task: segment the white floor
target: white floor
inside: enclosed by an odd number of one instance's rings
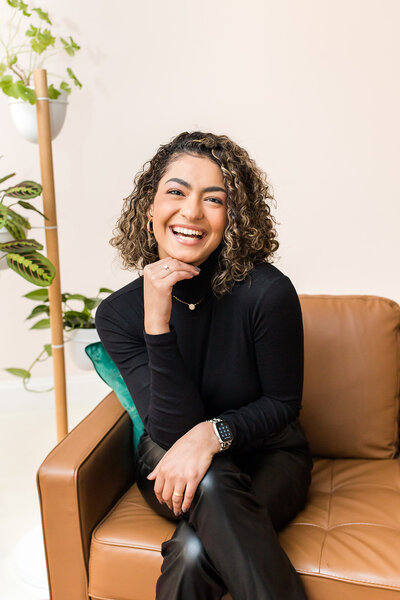
[[[39,546],[31,560],[26,561],[27,539],[21,544],[22,539],[40,525],[40,511],[36,483],[36,474],[38,467],[57,442],[53,392],[40,394],[25,391],[17,382],[0,382],[0,578],[0,600],[42,600],[50,598],[44,571],[42,541],[39,537]],[[68,415],[69,431],[77,424],[111,391],[93,371],[87,374],[71,377],[67,383]],[[36,380],[43,390],[52,386],[49,380]]]

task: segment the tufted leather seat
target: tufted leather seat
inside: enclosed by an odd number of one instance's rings
[[[400,308],[394,301],[372,296],[301,296],[305,335],[305,378],[301,419],[315,459],[307,506],[279,534],[281,544],[302,578],[309,600],[357,599],[370,600],[400,600],[400,501],[400,469],[398,449],[400,350],[399,342]],[[161,543],[171,537],[175,524],[155,514],[144,501],[133,480],[131,422],[113,394],[109,394],[47,457],[37,472],[50,587],[52,600],[77,599],[152,600],[162,560],[160,553]]]

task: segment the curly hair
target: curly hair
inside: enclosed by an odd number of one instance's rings
[[[249,156],[248,152],[226,136],[196,131],[180,133],[168,143],[160,146],[153,158],[145,163],[134,179],[134,188],[131,194],[125,198],[121,214],[109,243],[119,251],[124,269],[134,268],[140,271],[148,264],[159,260],[157,245],[154,235],[149,234],[146,227],[147,221],[146,211],[153,202],[159,182],[164,175],[169,165],[181,155],[186,154],[208,157],[220,167],[227,192],[227,222],[223,236],[223,244],[218,260],[218,265],[211,282],[212,292],[218,297],[230,292],[235,282],[243,281],[250,274],[256,262],[270,262],[279,245],[275,228],[276,220],[271,214],[270,205],[274,200],[266,175]]]

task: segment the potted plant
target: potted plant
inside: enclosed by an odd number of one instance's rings
[[[15,125],[20,134],[29,141],[36,143],[37,139],[36,112],[35,105],[37,98],[31,83],[34,69],[43,68],[48,60],[61,53],[73,57],[80,47],[71,36],[60,37],[53,34],[48,26],[52,26],[49,14],[40,8],[31,8],[22,0],[0,0],[3,25],[0,29],[0,46],[5,50],[0,62],[0,89],[10,98],[9,102],[12,116]],[[68,65],[65,77],[51,72],[51,77],[57,79],[57,84],[50,83],[48,90],[50,101],[50,112],[52,139],[56,137],[61,129],[65,118],[68,96],[71,92],[71,83],[81,89],[82,85],[72,70]]]
[[[95,327],[93,311],[103,299],[100,294],[109,294],[114,292],[107,288],[100,288],[95,297],[87,297],[82,294],[72,294],[66,293],[62,294],[62,310],[64,331],[71,332],[71,337],[66,339],[67,343],[71,341],[70,352],[71,357],[80,368],[86,370],[94,367],[84,350],[85,346],[100,340]],[[37,303],[25,320],[41,317],[29,329],[38,330],[50,328],[48,289],[41,288],[29,292],[23,296]],[[44,345],[42,350],[27,369],[16,367],[3,369],[15,376],[22,378],[24,387],[28,391],[43,392],[52,391],[53,387],[46,390],[35,390],[28,387],[27,383],[31,377],[31,372],[36,363],[46,361],[52,354],[52,348],[50,343]],[[78,301],[84,303],[80,311],[70,305],[70,301]]]
[[[46,287],[50,285],[55,276],[55,268],[48,258],[38,251],[43,249],[43,245],[33,239],[27,239],[27,231],[32,228],[28,220],[11,207],[18,205],[27,210],[33,210],[48,220],[44,214],[28,201],[40,196],[42,192],[42,186],[36,182],[28,180],[0,190],[0,269],[9,268],[28,281],[38,286]],[[0,179],[0,185],[16,174],[12,173]],[[11,204],[5,205],[6,198],[14,200]]]

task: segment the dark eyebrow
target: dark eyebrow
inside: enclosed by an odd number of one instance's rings
[[[202,192],[214,192],[221,191],[227,194],[226,190],[224,188],[217,186],[210,186],[203,189]],[[179,178],[172,178],[165,182],[166,183],[167,183],[171,181],[176,182],[189,189],[192,189],[192,186],[187,182]]]

